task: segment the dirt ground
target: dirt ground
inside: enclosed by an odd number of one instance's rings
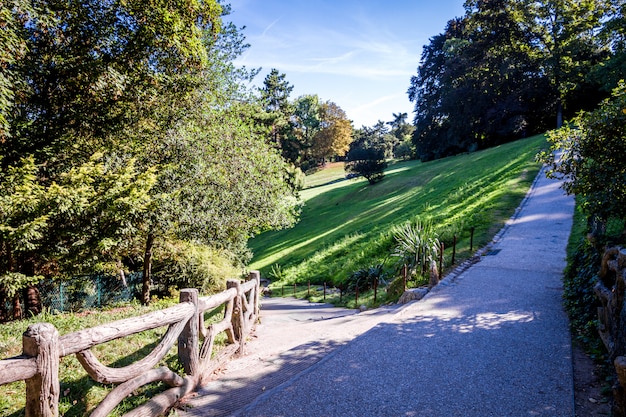
[[[606,382],[602,374],[602,369],[589,357],[585,353],[579,346],[573,345],[573,352],[574,383],[575,393],[575,409],[576,417],[590,417],[611,416],[610,395],[610,383]],[[608,396],[603,394],[608,392]]]

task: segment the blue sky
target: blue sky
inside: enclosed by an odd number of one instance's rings
[[[429,38],[444,31],[447,20],[464,15],[463,0],[307,0],[230,0],[232,14],[226,18],[240,27],[246,26],[243,32],[251,46],[236,64],[254,68],[263,67],[255,82],[259,87],[271,69],[276,67],[293,87],[292,100],[303,94],[317,94],[323,100],[333,101],[345,111],[356,127],[375,125],[378,120],[391,121],[392,113],[407,112],[409,122],[413,119],[413,106],[406,93],[410,83],[410,77],[416,74],[423,46],[429,43]]]

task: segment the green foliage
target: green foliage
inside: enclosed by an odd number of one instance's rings
[[[49,274],[53,271],[59,274],[79,273],[96,268],[100,264],[119,259],[130,251],[129,243],[137,229],[137,222],[151,203],[149,192],[155,182],[154,170],[138,173],[134,161],[105,161],[101,154],[95,154],[89,161],[60,175],[57,182],[43,186],[37,177],[38,169],[32,157],[23,159],[16,165],[10,166],[0,177],[0,250],[2,257],[0,264],[0,273],[19,273],[30,276]]]
[[[570,318],[570,325],[577,338],[587,350],[599,350],[601,344],[597,331],[597,309],[600,305],[593,288],[598,279],[600,259],[597,249],[585,239],[569,257],[567,267],[564,272],[564,290],[563,294],[564,304]]]
[[[415,104],[415,132],[413,138],[418,158],[425,161],[504,143],[531,134],[537,134],[560,124],[563,119],[582,109],[590,109],[606,96],[606,85],[620,73],[623,47],[615,47],[611,51],[606,45],[623,45],[622,31],[608,29],[623,21],[614,16],[609,0],[577,1],[519,1],[501,0],[491,1],[474,0],[465,2],[466,14],[462,17],[449,21],[443,33],[432,37],[429,44],[424,47],[417,74],[410,80],[409,97]],[[595,72],[603,75],[589,76]],[[604,65],[609,62],[611,70]]]
[[[224,250],[220,250],[204,245],[199,245],[183,241],[178,242],[166,242],[157,248],[153,265],[153,279],[162,293],[170,293],[174,290],[178,290],[186,288],[196,288],[203,294],[212,294],[223,290],[226,286],[226,280],[239,278],[242,269],[237,267],[237,261],[233,255]]]
[[[394,247],[392,228],[410,221],[417,216],[430,219],[444,238],[446,230],[459,231],[456,256],[458,263],[470,257],[470,228],[475,227],[473,246],[474,250],[488,243],[514,211],[524,197],[539,168],[533,157],[545,145],[545,137],[540,136],[487,150],[427,163],[415,161],[396,162],[387,170],[385,180],[372,188],[364,179],[336,181],[338,175],[328,175],[324,169],[306,178],[315,186],[301,191],[303,205],[300,222],[293,228],[259,235],[249,242],[255,256],[249,268],[261,270],[266,275],[273,264],[281,264],[285,283],[330,282],[339,285],[345,280],[348,273],[384,262]],[[451,245],[446,247],[446,265],[450,262]]]
[[[382,287],[387,285],[386,276],[383,269],[383,264],[379,264],[377,265],[357,270],[350,274],[343,285],[343,292],[356,292],[356,288],[361,293],[371,289],[376,285]]]
[[[214,0],[194,0],[169,4],[146,1],[120,2],[44,0],[34,8],[29,1],[11,0],[0,8],[1,38],[7,47],[0,52],[0,145],[1,166],[0,237],[0,273],[14,271],[29,275],[52,276],[101,270],[127,262],[135,267],[143,261],[145,282],[149,284],[152,247],[156,243],[186,241],[217,248],[238,257],[237,263],[247,260],[246,240],[258,232],[292,225],[298,212],[294,192],[301,178],[265,143],[264,126],[257,124],[257,107],[245,104],[251,98],[241,83],[255,74],[232,64],[247,46],[235,25],[221,22],[231,8]],[[150,300],[146,284],[144,298]]]
[[[591,112],[582,113],[573,120],[571,124],[550,133],[547,137],[551,143],[551,153],[541,153],[540,159],[551,166],[548,176],[565,179],[564,188],[568,193],[577,195],[583,212],[589,217],[596,217],[605,222],[612,217],[626,220],[626,145],[626,84],[622,82],[618,88],[614,90],[612,97],[602,102],[599,108]],[[561,158],[555,158],[554,152],[562,152]]]
[[[408,266],[411,273],[423,273],[430,269],[431,262],[438,260],[441,249],[441,245],[434,227],[430,220],[422,221],[419,217],[411,221],[399,226],[394,227],[393,232],[395,243],[396,244],[391,255],[398,258],[398,263]]]
[[[380,181],[384,178],[384,171],[387,166],[384,156],[383,151],[373,148],[353,148],[348,154],[345,168],[347,172],[366,178],[370,184],[374,184]]]
[[[0,289],[4,290],[7,298],[11,299],[20,291],[24,288],[35,285],[44,277],[40,276],[29,276],[19,273],[12,272],[8,272],[0,276]]]

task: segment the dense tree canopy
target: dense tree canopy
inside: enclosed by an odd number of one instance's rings
[[[552,145],[551,153],[543,154],[543,161],[551,165],[550,176],[565,179],[564,188],[568,193],[577,195],[580,199],[580,204],[585,214],[590,218],[596,217],[602,224],[613,218],[626,221],[626,84],[622,82],[614,91],[611,98],[604,101],[594,111],[580,113],[571,123],[548,135]],[[559,157],[555,159],[555,151]]]
[[[486,0],[473,0],[465,2],[466,14],[449,22],[444,32],[433,37],[424,48],[417,75],[413,77],[408,92],[410,100],[415,103],[415,131],[413,139],[418,157],[425,160],[495,145],[554,127],[581,109],[589,109],[597,104],[624,74],[623,53],[623,2],[604,0],[575,1],[571,0],[538,1]]]
[[[187,0],[178,2],[128,1],[100,1],[14,0],[3,3],[0,12],[1,40],[7,44],[0,53],[0,225],[0,298],[15,293],[12,283],[33,284],[31,277],[57,277],[92,272],[109,264],[144,270],[143,302],[148,302],[153,249],[171,241],[216,247],[235,265],[242,266],[248,256],[245,241],[255,233],[292,224],[297,214],[296,198],[286,181],[287,164],[266,140],[267,128],[253,116],[259,110],[241,84],[256,72],[233,66],[233,60],[248,46],[235,26],[222,21],[230,9],[217,1]]]

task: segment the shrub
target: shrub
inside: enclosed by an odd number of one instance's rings
[[[407,265],[411,271],[410,275],[423,273],[427,271],[432,261],[437,261],[441,245],[433,226],[430,221],[422,221],[417,217],[414,222],[408,222],[398,227],[395,227],[393,232],[396,245],[393,251],[392,256],[398,257],[398,262]]]
[[[600,304],[594,293],[593,287],[597,281],[600,262],[600,256],[595,247],[586,239],[579,246],[574,254],[570,257],[568,265],[564,272],[564,290],[563,294],[564,304],[570,318],[571,327],[578,340],[589,349],[594,350],[598,348],[599,342],[597,335],[597,309]]]
[[[350,151],[347,156],[348,160],[345,167],[347,172],[365,177],[371,185],[382,180],[384,176],[384,171],[387,166],[387,164],[384,158],[384,153],[382,150],[374,148],[355,148]]]
[[[363,292],[373,288],[375,280],[376,281],[382,286],[386,285],[385,276],[383,269],[383,265],[381,264],[375,266],[355,271],[349,276],[345,283],[345,290],[349,292],[353,292],[358,288],[359,292]]]
[[[153,264],[153,278],[158,287],[157,291],[163,294],[169,294],[173,289],[192,288],[198,288],[201,293],[208,294],[214,293],[224,290],[227,279],[238,278],[241,274],[241,269],[237,267],[233,257],[229,252],[203,245],[180,241],[166,243],[155,251],[155,260]]]

